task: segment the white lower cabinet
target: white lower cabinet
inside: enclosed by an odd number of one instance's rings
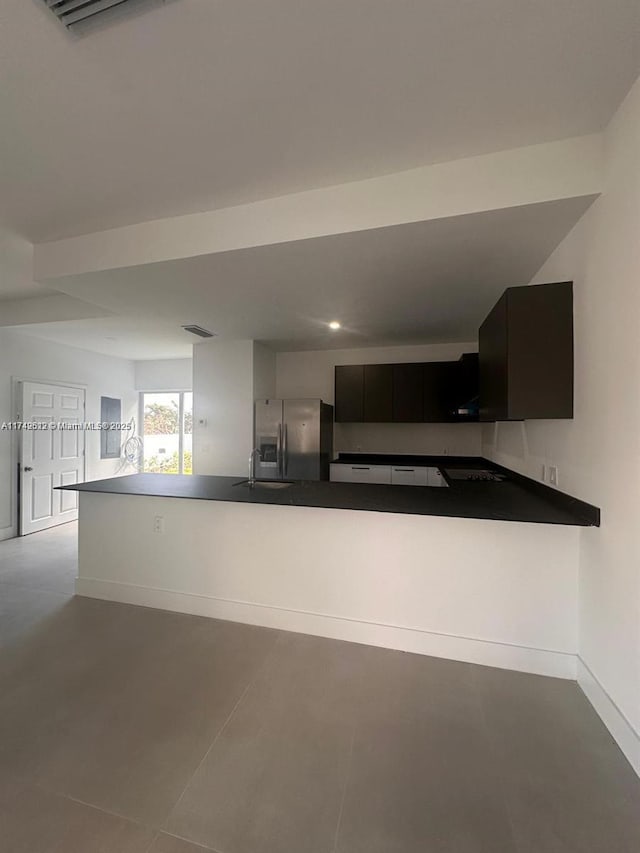
[[[397,466],[391,467],[391,480],[392,484],[403,485],[417,485],[424,486],[428,485],[428,473],[430,469],[423,467]]]
[[[340,463],[333,463],[330,467],[330,480],[336,482],[369,483],[442,487],[446,487],[447,483],[438,468],[432,467],[369,465],[364,465]]]
[[[330,477],[331,481],[341,482],[391,484],[391,466],[377,465],[354,465],[338,463],[339,464],[331,464]]]

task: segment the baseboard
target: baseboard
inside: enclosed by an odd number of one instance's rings
[[[615,703],[593,673],[578,655],[577,660],[577,680],[580,687],[587,697],[637,774],[640,776],[640,735]]]
[[[12,538],[16,537],[16,532],[14,526],[4,528],[0,528],[0,541],[3,541]]]
[[[576,676],[576,658],[574,654],[533,648],[391,625],[230,600],[89,578],[76,578],[76,594],[83,596],[226,620],[296,632],[496,667],[575,680]]]

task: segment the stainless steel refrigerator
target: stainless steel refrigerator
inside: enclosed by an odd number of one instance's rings
[[[255,460],[255,474],[258,479],[328,480],[333,444],[333,407],[318,399],[269,399],[255,401],[254,422],[254,447],[260,451],[260,458]]]

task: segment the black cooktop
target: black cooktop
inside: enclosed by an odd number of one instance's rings
[[[452,468],[442,467],[441,469],[449,480],[460,480],[474,482],[504,482],[508,477],[504,474],[487,469],[475,468]]]

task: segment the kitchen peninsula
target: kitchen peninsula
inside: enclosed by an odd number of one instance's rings
[[[504,482],[455,481],[447,488],[300,481],[280,488],[250,487],[237,477],[139,474],[71,486],[80,493],[78,594],[87,596],[255,624],[562,677],[576,677],[578,530],[599,523],[599,510],[514,475]],[[471,464],[469,459],[428,457],[446,471]],[[476,468],[492,464],[475,459]]]

